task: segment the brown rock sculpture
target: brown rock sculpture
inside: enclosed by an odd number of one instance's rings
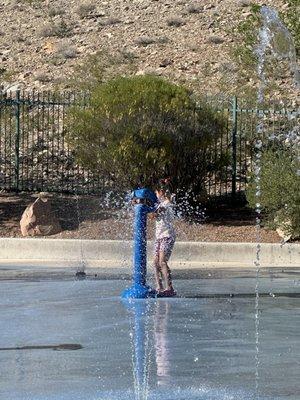
[[[20,222],[21,232],[23,236],[46,236],[55,234],[61,231],[61,227],[59,222],[57,218],[54,214],[49,200],[45,197],[39,196],[34,203],[30,204],[25,210],[23,214]]]

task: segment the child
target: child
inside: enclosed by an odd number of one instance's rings
[[[173,223],[174,216],[173,205],[171,202],[171,194],[167,187],[166,180],[161,180],[157,189],[156,194],[159,200],[159,204],[155,212],[153,215],[156,220],[155,245],[155,256],[154,261],[155,275],[157,287],[156,289],[158,293],[167,296],[172,296],[177,295],[173,287],[170,268],[167,263],[171,255],[175,243],[176,237],[175,229]],[[165,287],[162,285],[164,280]]]

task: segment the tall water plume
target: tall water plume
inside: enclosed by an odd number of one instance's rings
[[[265,90],[267,85],[268,79],[266,75],[266,63],[268,54],[279,60],[287,60],[294,79],[296,88],[300,88],[300,75],[297,61],[296,52],[292,36],[279,17],[277,11],[264,5],[261,9],[261,15],[262,25],[259,31],[258,38],[258,45],[256,49],[256,53],[258,61],[257,70],[259,81],[259,85],[257,93],[257,115],[258,121],[256,129],[257,137],[255,145],[256,150],[254,171],[255,175],[256,189],[256,240],[257,244],[256,253],[256,259],[254,263],[256,267],[256,283],[255,290],[256,294],[255,301],[255,333],[256,353],[255,357],[256,361],[255,382],[257,399],[259,399],[259,368],[260,364],[259,345],[260,347],[259,316],[260,312],[259,305],[259,276],[261,263],[260,259],[261,247],[261,236],[260,232],[261,226],[261,214],[262,210],[261,201],[261,160],[263,145],[264,121],[264,112],[262,111],[265,97]]]

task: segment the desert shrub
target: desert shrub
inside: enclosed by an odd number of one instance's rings
[[[90,3],[84,3],[79,5],[76,11],[80,18],[85,18],[91,13],[95,10],[96,6],[94,4]]]
[[[169,43],[170,39],[166,36],[161,36],[156,38],[156,42],[159,44],[165,44]]]
[[[47,73],[43,72],[37,72],[34,77],[35,77],[35,80],[40,82],[43,83],[47,83],[51,81],[51,78]]]
[[[48,37],[55,36],[61,38],[67,37],[71,36],[72,32],[72,26],[69,24],[63,19],[60,20],[60,21],[56,23],[52,21],[51,23],[48,23],[43,26],[40,30],[40,36],[44,37]]]
[[[56,55],[60,57],[65,59],[69,59],[76,58],[78,54],[77,49],[71,44],[67,42],[61,42],[57,47],[57,51]]]
[[[99,25],[102,26],[109,26],[118,24],[122,21],[119,18],[115,17],[110,17],[103,19],[99,21]]]
[[[201,6],[197,4],[192,4],[187,7],[187,12],[191,14],[197,14],[202,12],[203,10],[203,6]]]
[[[140,46],[144,46],[145,47],[151,44],[156,43],[156,39],[154,37],[146,36],[140,36],[142,37],[138,37],[135,41],[136,44]]]
[[[44,0],[22,0],[22,3],[26,4],[30,4],[29,5],[34,7],[39,6],[40,6],[43,1]]]
[[[115,182],[119,188],[126,188],[142,184],[151,186],[157,179],[165,175],[171,176],[174,190],[181,188],[189,188],[192,193],[199,193],[203,190],[206,172],[208,168],[212,171],[222,169],[221,161],[216,159],[214,164],[211,163],[207,149],[214,139],[222,133],[224,126],[222,117],[209,106],[203,102],[201,107],[197,108],[194,99],[186,88],[170,83],[163,79],[149,75],[144,76],[118,77],[105,83],[96,85],[91,93],[90,105],[85,108],[76,107],[71,110],[68,119],[68,129],[67,140],[76,153],[79,163],[97,173],[111,182]]]
[[[51,6],[49,9],[48,13],[49,17],[54,18],[52,17],[61,16],[65,14],[65,10],[63,8],[59,7]]]
[[[185,24],[185,22],[182,18],[178,17],[172,17],[167,20],[167,25],[170,26],[175,27],[179,27]]]
[[[224,38],[219,36],[210,36],[207,38],[207,42],[209,43],[216,44],[222,44],[224,42]]]
[[[288,149],[283,147],[275,149],[269,149],[264,152],[261,161],[261,173],[260,182],[261,192],[259,197],[259,201],[267,218],[269,226],[274,227],[282,226],[286,232],[294,237],[300,236],[300,176],[298,175],[299,167],[296,162],[295,155]],[[253,177],[247,191],[247,198],[250,205],[255,208],[258,198],[256,195],[256,190],[255,177]]]
[[[162,45],[167,43],[170,41],[168,37],[164,36],[158,37],[145,36],[141,36],[136,39],[135,42],[138,46],[143,46],[145,47],[152,44],[157,44]]]
[[[117,51],[111,51],[111,49],[103,49],[93,54],[88,55],[82,62],[75,65],[74,70],[71,77],[67,80],[66,84],[73,89],[77,91],[79,89],[83,91],[93,91],[95,87],[119,75],[128,75],[135,74],[137,71],[136,57],[129,57],[124,53],[124,49],[119,52]]]

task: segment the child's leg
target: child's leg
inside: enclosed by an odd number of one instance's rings
[[[161,291],[163,290],[162,277],[162,273],[159,261],[160,242],[161,241],[157,240],[155,242],[155,254],[153,266],[154,266],[155,277],[156,285],[156,289],[157,291]]]
[[[175,240],[172,238],[167,238],[165,239],[164,239],[160,247],[159,256],[159,263],[163,277],[165,282],[166,290],[174,291],[172,281],[171,272],[169,267],[167,263],[170,257],[174,246]]]
[[[157,291],[161,291],[163,290],[162,277],[162,271],[159,263],[159,259],[157,256],[154,261],[155,278],[156,284],[156,289]]]
[[[167,263],[164,251],[162,251],[160,252],[159,263],[164,280],[165,284],[165,288],[169,291],[169,290],[174,291],[172,282],[171,273],[170,269]]]

